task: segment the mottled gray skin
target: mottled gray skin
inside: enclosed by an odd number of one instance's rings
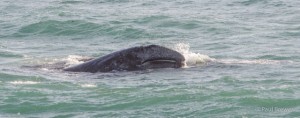
[[[125,71],[123,70],[130,71],[147,69],[158,68],[179,68],[185,65],[184,64],[185,59],[183,55],[178,52],[161,46],[155,45],[147,45],[149,46],[144,46],[134,47],[115,52],[102,57],[96,58],[92,60],[87,61],[87,62],[64,69],[65,71],[80,72],[93,72],[91,73],[100,72],[108,72],[116,70],[117,71]]]

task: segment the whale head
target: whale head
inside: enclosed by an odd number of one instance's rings
[[[178,52],[162,46],[156,45],[149,45],[147,46],[142,46],[141,48],[141,52],[137,53],[137,57],[141,59],[142,61],[142,66],[145,68],[179,68],[184,66],[185,64],[185,60],[184,56],[180,53]]]
[[[149,45],[147,46],[140,46],[126,49],[122,50],[97,58],[94,59],[81,64],[70,67],[64,69],[65,71],[82,72],[107,72],[115,70],[125,70],[129,71],[136,70],[150,69],[157,68],[179,68],[184,66],[185,64],[185,59],[183,55],[178,52],[165,47],[160,46],[156,45]]]

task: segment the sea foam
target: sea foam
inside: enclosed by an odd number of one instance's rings
[[[40,83],[41,82],[29,81],[11,81],[13,82],[8,82],[15,85],[31,85]]]
[[[192,66],[199,64],[205,64],[203,63],[214,61],[215,59],[203,54],[191,52],[189,49],[190,49],[190,46],[187,44],[183,43],[179,43],[174,46],[174,50],[175,50],[182,54],[185,58],[185,62],[187,67]]]

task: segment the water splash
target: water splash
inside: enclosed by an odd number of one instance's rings
[[[174,50],[175,50],[181,53],[185,57],[186,61],[185,60],[186,66],[194,66],[198,64],[202,64],[213,61],[216,59],[210,57],[207,55],[202,54],[198,53],[196,53],[189,51],[190,47],[188,44],[183,43],[179,43],[174,46]]]
[[[64,62],[65,60],[66,64],[64,65],[70,65],[68,66],[73,65],[74,65],[82,63],[93,58],[90,57],[77,55],[68,55],[68,57],[63,59]]]

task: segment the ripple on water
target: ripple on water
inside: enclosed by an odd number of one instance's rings
[[[0,49],[0,57],[3,58],[20,58],[24,56],[20,54],[19,54],[9,51],[4,51],[6,50],[2,51]]]
[[[16,33],[12,36],[23,37],[35,35],[41,36],[39,35],[54,36],[86,36],[90,37],[97,36],[106,36],[115,38],[130,39],[149,38],[162,37],[160,38],[165,37],[165,35],[160,33],[149,31],[145,29],[136,27],[133,26],[128,24],[116,23],[118,21],[111,23],[100,24],[79,20],[70,20],[64,21],[50,20],[46,20],[48,21],[43,21],[36,23],[31,24],[24,26]]]

